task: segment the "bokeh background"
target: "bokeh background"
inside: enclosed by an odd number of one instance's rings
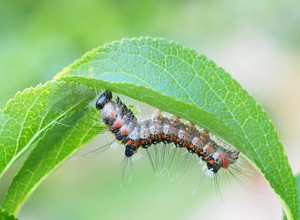
[[[18,91],[51,80],[56,73],[88,51],[107,42],[127,37],[149,36],[166,38],[190,47],[207,56],[231,74],[267,110],[279,133],[294,173],[300,172],[299,143],[300,115],[300,2],[297,0],[283,1],[278,0],[226,1],[174,0],[156,0],[150,1],[128,0],[99,0],[73,1],[1,0],[0,5],[0,100],[1,108]],[[84,159],[70,161],[64,164],[42,183],[25,204],[18,215],[21,220],[50,219],[209,219],[282,219],[282,211],[279,200],[261,175],[249,167],[242,171],[250,177],[238,176],[242,184],[229,174],[230,181],[219,181],[216,189],[213,180],[207,179],[198,186],[201,176],[200,167],[191,165],[189,174],[173,181],[168,177],[156,178],[146,157],[135,164],[131,182],[125,182],[124,187],[120,189],[122,172],[121,159],[121,151],[111,150],[102,154]],[[106,143],[101,135],[87,146],[86,151],[94,149]],[[8,173],[1,182],[0,196],[1,200],[12,175]],[[191,193],[198,187],[196,195]]]

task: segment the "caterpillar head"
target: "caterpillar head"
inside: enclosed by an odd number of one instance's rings
[[[100,95],[96,102],[96,107],[98,110],[102,110],[107,103],[111,101],[112,97],[112,94],[110,90],[106,90],[105,92]]]

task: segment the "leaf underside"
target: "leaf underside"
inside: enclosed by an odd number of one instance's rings
[[[1,116],[1,137],[0,168],[2,173],[26,150],[34,143],[35,147],[12,182],[2,206],[9,213],[15,213],[22,202],[43,179],[83,144],[92,138],[93,134],[79,132],[75,125],[87,121],[86,116],[82,111],[101,89],[110,89],[114,92],[123,94],[188,120],[217,135],[236,148],[258,168],[281,199],[288,219],[298,219],[298,208],[296,184],[292,172],[276,131],[262,107],[227,73],[205,57],[199,55],[193,50],[163,39],[140,38],[138,39],[127,39],[109,44],[91,51],[58,74],[56,80],[18,94],[7,105]],[[100,123],[99,131],[105,128]]]

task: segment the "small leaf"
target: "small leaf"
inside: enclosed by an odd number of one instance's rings
[[[0,210],[0,220],[17,220],[17,218],[16,218],[12,215],[10,215],[6,212],[1,209]]]
[[[6,119],[1,134],[1,139],[9,141],[1,142],[2,146],[1,160],[2,170],[7,169],[10,164],[25,150],[35,143],[35,147],[12,182],[1,207],[9,213],[14,213],[31,192],[36,188],[36,186],[77,149],[97,134],[89,132],[92,127],[94,120],[82,110],[94,96],[94,92],[85,86],[74,83],[58,82],[50,82],[25,91],[16,95],[14,99],[10,101],[5,110],[2,119]],[[99,132],[105,127],[97,121]],[[85,122],[89,127],[81,127],[79,131],[77,122],[83,126]]]
[[[300,174],[299,172],[296,176],[296,180],[298,193],[298,212],[300,212]]]

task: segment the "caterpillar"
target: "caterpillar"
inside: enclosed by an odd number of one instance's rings
[[[152,117],[152,118],[139,121],[130,109],[117,96],[115,101],[112,100],[112,92],[109,90],[105,90],[98,98],[96,102],[96,108],[100,111],[103,121],[108,127],[118,141],[126,147],[124,153],[127,158],[132,157],[137,152],[139,148],[148,148],[159,143],[168,144],[174,143],[176,147],[185,148],[189,153],[197,155],[204,163],[205,161],[208,170],[216,174],[221,168],[226,169],[232,164],[236,162],[239,156],[239,151],[228,149],[216,143],[210,136],[209,132],[206,130],[199,130],[194,124],[189,122],[185,123],[181,122],[179,117],[176,116],[164,117],[161,110],[156,110]]]

